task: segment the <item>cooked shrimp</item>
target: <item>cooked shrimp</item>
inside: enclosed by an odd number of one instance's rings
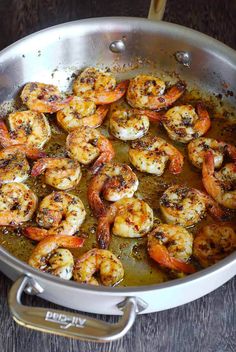
[[[95,161],[92,168],[92,172],[95,173],[102,167],[104,163],[111,161],[115,154],[113,147],[110,141],[97,130],[87,127],[80,127],[70,132],[67,138],[66,142],[66,146],[68,154],[71,158],[76,160],[85,165],[87,165]]]
[[[212,152],[208,151],[205,155],[202,171],[203,179],[202,177],[203,184],[206,190],[210,195],[214,199],[220,204],[228,208],[232,209],[236,209],[236,163],[228,163],[218,171],[214,171],[214,157]]]
[[[227,152],[232,159],[236,161],[236,147],[227,143],[210,138],[201,137],[193,140],[188,144],[188,152],[189,158],[193,165],[196,167],[201,169],[203,163],[204,155],[208,150],[212,151],[214,158],[214,162],[215,168],[220,168],[223,162],[224,156],[226,152]]]
[[[100,285],[94,276],[98,271],[100,275],[100,280],[103,285],[108,286],[114,286],[120,283],[124,276],[124,271],[123,266],[121,262],[111,251],[94,248],[84,254],[76,261],[74,270],[73,275],[74,280],[83,283],[91,284],[96,285]]]
[[[148,234],[148,250],[150,257],[161,265],[170,269],[180,271],[186,273],[193,273],[197,270],[192,265],[187,262],[192,254],[193,237],[186,229],[180,226],[168,224],[160,224],[152,230],[152,232]]]
[[[83,126],[87,126],[92,128],[96,128],[101,125],[106,116],[108,111],[108,107],[101,105],[96,108],[96,104],[94,102],[86,100],[76,96],[74,96],[72,100],[61,110],[57,112],[57,120],[60,126],[64,129],[69,132],[76,128]]]
[[[50,84],[46,84],[37,82],[30,82],[25,85],[23,89],[21,94],[21,98],[23,102],[30,110],[42,113],[52,113],[56,112],[61,109],[63,109],[66,104],[73,98],[71,97],[64,98],[59,90],[56,86]]]
[[[128,85],[128,81],[124,81],[116,85],[116,81],[113,75],[110,73],[100,69],[92,67],[88,67],[75,79],[73,86],[74,93],[78,96],[88,100],[92,101],[97,104],[109,104],[116,101],[122,97],[125,93]]]
[[[176,224],[186,227],[189,227],[194,225],[202,219],[205,213],[207,209],[211,214],[220,219],[224,219],[225,214],[223,211],[213,199],[206,194],[198,190],[193,188],[185,187],[179,185],[175,185],[170,187],[165,191],[160,199],[160,208],[165,219],[167,223]]]
[[[171,105],[184,93],[186,86],[183,82],[179,82],[166,91],[165,94],[166,86],[163,81],[156,77],[148,75],[138,75],[130,81],[128,88],[126,97],[128,102],[132,107],[136,108],[156,110],[162,109],[167,107]]]
[[[60,277],[67,280],[71,279],[74,265],[74,260],[72,255],[69,250],[63,248],[77,248],[82,246],[84,241],[83,239],[77,237],[61,236],[49,236],[37,244],[30,256],[28,263],[33,267],[37,269]]]
[[[22,183],[11,182],[6,184],[0,185],[0,226],[13,226],[27,221],[31,219],[36,209],[37,205],[37,196],[31,191],[29,187]]]
[[[66,190],[70,189],[74,187],[78,184],[80,180],[82,175],[79,163],[77,161],[67,158],[63,158],[57,157],[59,158],[42,158],[35,163],[32,169],[31,174],[33,176],[37,176],[41,174],[45,171],[45,182],[50,185],[60,190]]]
[[[10,129],[9,132],[4,122],[0,120],[0,142],[4,148],[16,144],[25,144],[30,147],[37,148],[42,148],[46,142],[50,139],[51,135],[51,129],[46,117],[40,113],[29,111],[17,111],[19,112],[11,113],[8,117],[8,121]]]
[[[105,214],[106,210],[105,205],[100,197],[101,193],[107,201],[115,202],[125,197],[131,198],[137,190],[139,182],[136,175],[129,166],[125,164],[113,163],[107,163],[97,175],[93,177],[88,187],[88,201],[91,208],[95,216],[98,217]]]
[[[182,170],[184,159],[182,154],[175,147],[168,143],[164,139],[154,136],[148,136],[132,143],[129,152],[129,158],[132,164],[140,171],[161,176],[165,169],[167,162],[170,161],[169,167],[169,171],[174,174],[179,174]]]
[[[36,221],[38,225],[45,228],[30,227],[26,228],[25,233],[26,236],[34,240],[39,241],[45,237],[52,235],[64,235],[71,236],[75,234],[79,229],[85,218],[86,214],[85,209],[83,204],[79,198],[69,193],[56,191],[58,192],[53,192],[45,197],[41,202],[37,214]]]
[[[196,107],[196,112],[192,105],[186,105],[176,106],[172,108],[166,112],[162,119],[163,124],[168,134],[171,139],[183,143],[187,143],[193,139],[201,136],[205,134],[209,129],[211,125],[211,121],[209,115],[207,111],[202,103],[198,103]]]
[[[193,249],[193,253],[199,262],[203,267],[207,267],[214,264],[227,256],[235,250],[236,250],[236,233],[234,228],[229,224],[225,224],[220,223],[216,224],[212,224],[204,226],[198,233],[194,239]]]
[[[46,156],[46,154],[38,149],[34,148],[27,147],[26,145],[22,145],[18,144],[1,150],[0,153],[0,184],[12,182],[21,182],[25,181],[28,177],[30,172],[30,167],[26,158],[26,155],[28,158],[35,159],[40,158]]]
[[[117,138],[125,141],[130,140],[134,140],[142,137],[148,132],[149,126],[149,120],[154,121],[159,121],[160,119],[159,114],[153,111],[147,110],[130,109],[119,107],[117,109],[113,109],[110,116],[109,124],[110,132]]]
[[[105,215],[99,218],[98,226],[96,236],[97,234],[97,241],[100,248],[108,248],[110,241],[110,228],[113,223],[112,232],[113,234],[121,237],[134,238],[143,237],[149,232],[153,225],[153,212],[147,203],[142,200],[134,198],[124,198],[111,205]]]

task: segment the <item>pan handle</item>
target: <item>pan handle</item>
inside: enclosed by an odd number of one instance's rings
[[[148,16],[148,19],[151,20],[162,20],[164,14],[166,3],[167,0],[151,0]]]
[[[26,327],[41,331],[78,339],[100,342],[109,342],[123,337],[129,330],[132,326],[138,313],[146,307],[145,303],[134,297],[127,297],[125,300],[118,304],[118,308],[123,311],[123,315],[116,324],[112,324],[80,314],[59,310],[35,307],[30,307],[26,306],[21,303],[21,297],[25,289],[29,292],[28,288],[38,286],[37,292],[40,292],[40,286],[34,282],[32,286],[32,278],[27,276],[23,276],[16,280],[9,291],[8,302],[12,316],[17,323]]]

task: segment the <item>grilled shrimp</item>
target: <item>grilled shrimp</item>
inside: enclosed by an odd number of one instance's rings
[[[87,165],[95,161],[92,168],[92,172],[95,173],[102,167],[104,163],[111,161],[115,154],[113,147],[110,141],[99,132],[98,130],[87,127],[80,127],[70,132],[67,138],[66,142],[66,146],[69,156],[73,159],[78,160],[81,164]]]
[[[63,109],[66,104],[72,99],[72,97],[64,98],[61,93],[56,86],[50,84],[46,84],[37,82],[30,82],[25,85],[23,89],[21,94],[21,98],[23,102],[30,110],[35,111],[41,113],[52,113],[56,112],[61,109]]]
[[[100,197],[101,193],[107,201],[114,202],[120,200],[125,197],[131,198],[137,190],[139,182],[136,175],[129,166],[125,164],[113,163],[107,163],[96,176],[93,177],[88,186],[88,201],[91,208],[95,216],[98,217],[105,214],[106,210],[103,202]]]
[[[85,209],[83,204],[79,198],[69,193],[57,191],[58,192],[53,192],[45,197],[41,202],[37,213],[36,222],[43,228],[31,227],[27,227],[25,230],[25,235],[30,238],[34,240],[39,241],[45,237],[52,235],[63,235],[71,236],[75,234],[79,229],[85,218],[86,214]]]
[[[74,260],[72,255],[69,250],[64,248],[77,248],[82,246],[84,241],[83,239],[77,237],[61,236],[49,236],[38,243],[31,254],[28,263],[33,267],[37,269],[60,277],[67,280],[71,279],[74,265]]]
[[[13,226],[27,221],[31,219],[36,209],[37,205],[37,196],[31,191],[29,187],[22,183],[11,182],[6,184],[0,185],[0,226],[9,226],[7,225]]]
[[[40,151],[39,149],[27,147],[27,145],[22,145],[18,144],[1,150],[0,153],[0,184],[12,182],[21,182],[25,181],[28,177],[30,172],[30,167],[26,158],[26,155],[28,158],[35,159],[40,158],[46,156],[44,152]]]
[[[82,99],[81,97],[74,96],[72,100],[61,110],[57,112],[57,120],[60,126],[64,129],[69,132],[76,128],[83,126],[87,126],[92,128],[96,128],[101,125],[106,116],[108,111],[108,107],[101,105],[96,108],[96,104],[94,102]]]
[[[111,112],[109,123],[110,132],[117,138],[125,141],[130,140],[134,140],[142,137],[148,132],[149,128],[149,120],[154,121],[159,121],[160,119],[159,114],[153,111],[147,110],[129,109],[120,107],[115,109]]]
[[[205,134],[209,129],[211,125],[211,121],[209,115],[207,111],[202,103],[198,103],[196,107],[196,112],[192,105],[186,105],[176,106],[172,108],[166,112],[162,119],[163,124],[168,134],[171,139],[183,143],[187,143],[193,139],[201,136]]]
[[[91,284],[96,285],[100,285],[94,276],[98,271],[100,275],[100,280],[103,285],[108,286],[114,286],[118,284],[123,279],[124,275],[124,271],[123,266],[119,259],[111,252],[108,250],[104,250],[95,248],[85,253],[76,261],[74,270],[73,275],[74,280],[83,283]]]
[[[56,188],[60,190],[66,190],[70,189],[74,187],[78,184],[80,180],[82,175],[79,163],[77,161],[67,158],[62,158],[58,157],[56,158],[42,158],[35,163],[32,169],[31,174],[33,176],[37,176],[41,174],[45,171],[45,182],[51,186]]]
[[[0,142],[4,148],[12,145],[21,144],[25,144],[30,147],[37,148],[42,148],[46,142],[50,139],[51,135],[51,129],[46,117],[41,113],[29,111],[17,111],[19,112],[11,113],[8,117],[8,121],[10,129],[9,132],[4,122],[0,120]]]
[[[229,224],[216,223],[204,226],[198,233],[194,239],[193,249],[193,253],[199,262],[203,267],[207,267],[214,264],[227,256],[235,250],[236,250],[236,233],[234,228]]]
[[[148,250],[150,257],[161,265],[170,269],[180,271],[186,273],[192,273],[196,271],[194,267],[187,262],[192,254],[193,237],[186,229],[180,226],[169,224],[160,224],[151,231],[148,235]]]
[[[214,171],[214,157],[212,152],[208,151],[205,155],[202,171],[203,179],[202,177],[203,184],[206,190],[210,195],[214,199],[220,204],[228,208],[232,209],[236,209],[236,163],[228,163],[218,171]]]
[[[124,81],[116,85],[116,81],[112,74],[96,68],[92,67],[87,67],[75,80],[73,86],[74,93],[78,96],[88,100],[92,101],[97,104],[109,104],[116,101],[122,97],[125,93],[128,85],[128,81]]]
[[[132,164],[140,171],[161,176],[165,169],[167,162],[170,161],[169,167],[169,171],[174,174],[180,173],[182,169],[184,160],[183,155],[175,147],[168,143],[164,139],[154,136],[147,136],[132,143],[129,152],[129,158]]]
[[[166,223],[177,224],[185,227],[189,227],[194,225],[202,219],[207,209],[215,217],[224,220],[225,214],[223,211],[213,199],[206,194],[198,190],[193,188],[185,187],[179,185],[175,185],[170,187],[165,191],[160,199],[160,208],[165,219]]]
[[[128,102],[132,107],[136,108],[156,110],[162,109],[167,107],[171,105],[184,93],[186,86],[183,82],[179,82],[173,86],[165,92],[166,86],[164,82],[158,78],[153,76],[147,75],[138,75],[130,81],[127,91],[126,97]]]
[[[214,158],[214,162],[215,168],[220,168],[223,162],[224,156],[226,152],[228,153],[231,158],[235,161],[236,161],[236,147],[227,143],[221,141],[221,142],[211,138],[200,137],[191,141],[188,145],[188,152],[189,158],[193,165],[196,167],[201,169],[202,167],[204,156],[207,151],[212,151]]]
[[[137,237],[143,237],[149,232],[153,225],[153,212],[147,203],[142,200],[134,198],[124,198],[110,205],[110,206],[105,215],[99,218],[97,230],[97,240],[99,247],[104,249],[109,247],[110,239],[110,228],[113,223],[112,232],[113,234],[122,237],[132,238]]]

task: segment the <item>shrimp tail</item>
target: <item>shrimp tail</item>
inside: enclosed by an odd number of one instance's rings
[[[180,261],[175,258],[170,256],[166,248],[161,245],[157,244],[156,245],[149,248],[149,253],[152,259],[156,261],[161,265],[169,268],[169,269],[181,271],[185,273],[192,273],[196,272],[196,270],[192,264],[186,263]]]
[[[202,171],[203,179],[202,177],[203,184],[207,192],[213,196],[213,197],[217,197],[218,193],[222,192],[221,191],[220,186],[217,181],[214,177],[214,157],[212,151],[209,151],[205,153],[203,163]],[[211,214],[218,219],[222,221],[227,220],[228,216],[226,212],[221,208],[215,200],[208,195],[202,192],[201,193],[206,201],[206,205]]]
[[[35,177],[43,173],[43,172],[47,167],[47,163],[46,163],[44,158],[41,159],[34,163],[33,167],[31,171],[31,175]]]
[[[26,229],[25,227],[24,233],[25,237],[30,238],[32,240],[36,241],[40,241],[49,236],[49,234],[47,230],[35,227],[27,227]]]
[[[106,217],[102,217],[99,219],[99,223],[97,229],[96,235],[97,239],[98,247],[102,249],[108,249],[110,241],[110,225],[107,221]]]
[[[137,115],[144,115],[148,117],[151,122],[160,122],[162,117],[160,113],[155,111],[148,110],[144,110],[134,109],[134,114]]]
[[[113,223],[117,213],[117,208],[114,204],[112,205],[111,205],[104,216],[100,217],[98,225],[96,234],[97,240],[97,242],[99,246],[99,248],[103,249],[107,249],[109,247],[110,241],[110,228],[112,223]]]
[[[95,103],[98,105],[109,104],[118,100],[124,95],[127,89],[129,84],[129,80],[127,80],[120,82],[115,88],[115,89],[111,91],[105,91],[97,92],[96,94]]]
[[[107,178],[99,177],[99,175],[93,177],[88,187],[88,193],[87,191],[88,201],[94,215],[98,218],[104,215],[105,215],[106,211],[105,205],[103,203],[100,197],[100,193],[102,192],[105,182]]]
[[[34,160],[35,159],[44,158],[48,155],[46,153],[37,148],[26,148],[26,153],[27,157]]]
[[[167,93],[163,95],[155,98],[155,102],[149,107],[153,110],[157,109],[158,110],[169,107],[171,105],[178,99],[182,96],[186,88],[186,84],[184,82],[180,81],[179,81],[166,92]]]
[[[226,149],[229,155],[234,162],[236,162],[236,147],[230,144],[227,144],[226,147]]]
[[[93,165],[91,169],[92,174],[96,174],[104,164],[111,161],[115,155],[115,152],[113,148],[112,144],[108,139],[101,136],[100,139],[98,147],[101,153],[100,155]]]
[[[9,132],[5,123],[3,122],[5,121],[0,120],[0,142],[3,147],[7,147],[11,145],[12,143],[9,141],[11,140]]]
[[[66,98],[55,101],[55,103],[52,101],[44,101],[45,104],[51,107],[51,109],[50,113],[56,112],[57,111],[61,108],[62,110],[64,107],[64,105],[68,104],[73,98],[73,96],[68,96],[70,97],[66,97]]]
[[[181,152],[180,152],[174,147],[170,145],[165,149],[165,150],[170,159],[169,170],[172,174],[177,174],[181,173],[183,166],[184,162],[184,158]]]
[[[211,122],[210,117],[203,103],[198,103],[196,106],[196,108],[197,114],[199,118],[197,122],[195,123],[194,128],[195,130],[200,132],[201,134],[205,134],[209,129],[211,125]]]

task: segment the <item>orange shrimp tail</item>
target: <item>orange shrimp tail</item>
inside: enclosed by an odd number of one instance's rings
[[[80,237],[73,236],[54,236],[58,238],[60,238],[61,245],[68,248],[78,248],[83,246],[85,239]]]
[[[50,102],[51,101],[46,102],[46,106],[47,104],[49,111],[50,109],[49,113],[53,113],[58,111],[64,108],[64,106],[68,104],[73,98],[73,96],[68,96],[70,97],[53,102],[54,101]]]
[[[96,95],[95,99],[95,103],[99,105],[105,104],[109,104],[114,102],[118,100],[122,97],[123,97],[126,92],[127,89],[129,84],[129,80],[126,80],[121,82],[114,88],[116,89],[109,91],[105,91],[97,92]]]
[[[5,121],[0,120],[0,142],[3,147],[6,147],[11,145],[12,143],[11,144],[11,139],[9,133],[9,132],[5,123],[3,122]]]
[[[194,128],[196,131],[200,132],[201,135],[206,133],[209,129],[211,125],[211,122],[210,117],[203,103],[198,103],[196,106],[196,108],[197,114],[199,118],[197,122],[195,123]]]
[[[27,157],[34,160],[35,159],[44,158],[48,155],[46,153],[37,148],[29,148],[26,152]]]
[[[103,249],[107,249],[109,248],[110,240],[110,225],[106,218],[107,217],[100,217],[98,225],[96,235],[98,246],[99,248]]]
[[[162,116],[159,112],[148,110],[142,110],[134,109],[134,114],[139,115],[144,115],[148,117],[150,121],[155,122],[160,122],[162,118]]]
[[[31,175],[35,177],[43,173],[43,172],[46,168],[46,164],[44,159],[41,159],[36,162],[35,162],[31,171]]]
[[[227,144],[226,148],[229,155],[234,162],[236,162],[236,147],[232,145],[228,144]]]
[[[109,162],[114,158],[115,154],[112,144],[108,139],[102,136],[101,136],[100,140],[98,144],[98,147],[101,153],[100,155],[93,165],[91,169],[92,174],[96,174],[105,163]]]
[[[100,180],[99,176],[94,176],[96,177],[93,177],[88,187],[87,195],[88,199],[88,202],[92,210],[93,214],[97,217],[103,216],[104,215],[106,211],[105,206],[102,201],[100,197],[100,193],[102,190],[104,186],[104,182]]]
[[[48,232],[47,230],[35,227],[27,227],[26,229],[25,227],[24,233],[25,237],[30,238],[32,240],[36,241],[40,241],[49,236]]]
[[[182,170],[184,162],[184,158],[183,156],[180,152],[176,150],[175,154],[174,155],[170,157],[169,171],[173,174],[178,174],[182,172]]]
[[[153,99],[153,104],[150,104],[150,109],[154,110],[156,109],[158,110],[169,107],[171,105],[178,99],[182,96],[186,88],[186,84],[184,82],[180,81],[179,81],[167,91],[164,95],[157,97],[156,96],[154,101]]]
[[[173,270],[181,271],[185,273],[192,273],[196,272],[196,270],[193,265],[180,261],[175,258],[171,257],[170,256],[167,250],[164,246],[157,244],[156,245],[149,248],[149,256],[161,265]]]

